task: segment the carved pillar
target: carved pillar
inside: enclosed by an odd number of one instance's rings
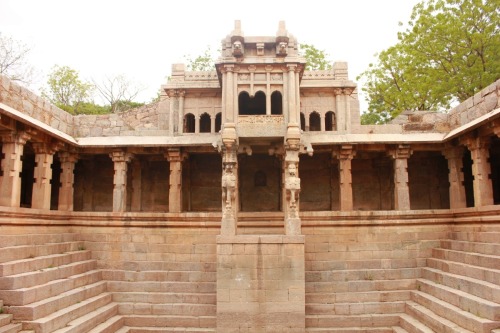
[[[346,119],[345,121],[344,103],[343,94],[342,96],[343,89],[341,88],[335,88],[334,90],[335,100],[335,104],[337,119],[337,130],[340,132],[345,132],[345,125]]]
[[[473,162],[472,167],[472,173],[474,178],[473,182],[474,204],[477,207],[493,204],[493,192],[492,183],[490,178],[491,168],[489,161],[489,149],[490,139],[483,137],[466,137],[461,140],[467,147],[471,153],[471,157]]]
[[[411,155],[411,150],[409,145],[400,144],[394,149],[389,152],[391,157],[394,159],[394,200],[395,210],[410,210],[410,201],[408,179],[408,159]]]
[[[113,212],[122,212],[126,211],[126,207],[127,199],[126,201],[127,189],[127,173],[128,163],[130,162],[132,155],[123,151],[115,151],[109,154],[114,164],[114,178],[113,182],[114,186],[113,191]]]
[[[169,187],[169,212],[176,212],[174,213],[182,212],[182,163],[185,157],[180,148],[169,148],[166,157],[169,162],[170,166]]]
[[[297,123],[297,115],[296,96],[296,90],[295,86],[296,82],[295,73],[297,66],[296,64],[289,64],[287,65],[288,71],[288,90],[287,88],[288,97],[289,123]]]
[[[447,159],[449,172],[448,177],[450,185],[449,188],[450,209],[462,208],[466,208],[466,197],[464,185],[463,186],[464,176],[462,171],[463,167],[463,152],[464,148],[461,146],[455,147],[450,146],[443,150],[443,156]]]
[[[22,170],[22,164],[21,157],[23,153],[24,146],[31,137],[27,132],[20,132],[16,133],[12,133],[1,135],[2,143],[2,152],[4,156],[1,162],[1,167],[3,175],[0,178],[0,206],[19,207],[20,205],[21,179],[20,174]]]
[[[352,181],[351,162],[355,155],[355,152],[352,145],[342,145],[339,150],[334,152],[339,161],[339,177],[340,191],[339,196],[340,202],[340,211],[349,211],[353,210],[353,200]]]
[[[178,121],[177,133],[181,134],[183,133],[183,129],[184,111],[184,100],[185,92],[184,90],[180,90],[178,93],[179,101]]]
[[[234,75],[233,71],[234,69],[234,65],[225,65],[224,68],[226,72],[225,77],[226,75],[225,103],[224,108],[225,106],[224,114],[225,112],[225,121],[230,123],[234,122],[235,117],[234,113],[235,113],[234,101],[235,97],[234,89]]]
[[[169,136],[173,136],[175,132],[174,119],[175,119],[174,115],[175,105],[175,97],[177,96],[177,92],[174,90],[169,90],[168,93],[170,106],[169,113]]]
[[[233,123],[226,123],[223,128],[221,135],[222,141],[222,145],[221,149],[222,155],[222,168],[223,168],[221,184],[222,188],[222,212],[221,235],[226,236],[232,236],[236,235],[237,215],[238,176],[237,171],[237,153],[238,149],[237,144],[237,136],[235,126]]]
[[[285,218],[285,231],[286,235],[301,235],[301,221],[299,215],[299,194],[301,187],[298,170],[299,162],[299,154],[301,135],[300,128],[297,123],[288,123],[285,144],[284,182],[285,188],[285,196],[286,202],[284,206]]]
[[[59,193],[58,204],[58,210],[65,211],[73,211],[74,201],[74,171],[78,156],[77,154],[68,152],[59,152],[58,154],[61,165],[61,173],[60,177],[61,185]]]
[[[142,164],[140,159],[134,158],[131,163],[132,163],[132,181],[131,179],[132,184],[131,203],[131,208],[130,206],[131,211],[142,211]]]
[[[32,195],[32,208],[50,210],[51,194],[51,185],[53,156],[55,152],[54,148],[50,144],[44,143],[33,143],[33,147],[35,152],[35,158],[34,179]]]

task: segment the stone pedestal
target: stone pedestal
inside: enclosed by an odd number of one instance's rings
[[[305,332],[305,277],[304,254],[304,236],[264,235],[241,235],[237,236],[217,236],[217,332]]]

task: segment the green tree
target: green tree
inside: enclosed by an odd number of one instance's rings
[[[61,66],[55,65],[48,76],[47,87],[42,90],[42,96],[48,99],[57,106],[73,114],[83,113],[81,108],[83,103],[89,103],[94,86],[87,82],[81,80],[77,71],[67,66]]]
[[[387,113],[392,119],[404,110],[448,110],[451,103],[462,102],[500,77],[500,0],[429,0],[418,4],[414,7],[406,30],[397,34],[399,43],[378,54],[378,62],[372,65],[356,79],[364,79],[366,83],[363,89],[367,93],[369,104],[369,113]]]
[[[325,52],[327,51],[317,49],[316,47],[310,44],[300,44],[300,52],[302,56],[306,59],[306,65],[305,70],[327,70],[332,69],[332,64],[328,59],[329,55]]]
[[[33,67],[29,64],[27,59],[30,51],[27,45],[17,40],[15,40],[8,36],[2,35],[0,32],[0,74],[6,76],[12,80],[28,85],[32,83],[33,79],[34,71]]]
[[[200,55],[194,58],[188,54],[184,56],[187,62],[187,71],[211,71],[215,70],[215,62],[211,50],[210,46],[207,46],[206,50]]]

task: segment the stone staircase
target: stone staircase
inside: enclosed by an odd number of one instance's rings
[[[412,290],[410,300],[406,302],[405,314],[401,316],[400,326],[411,332],[466,332],[489,333],[500,328],[500,231],[459,231],[451,232],[449,239],[441,241],[440,247],[432,250],[432,257],[427,260],[427,266],[423,268],[421,276],[417,281],[416,290]]]
[[[102,272],[96,269],[96,261],[91,259],[91,252],[84,249],[84,243],[76,240],[74,234],[61,233],[53,234],[4,235],[0,237],[0,295],[4,304],[3,309],[15,323],[21,323],[23,330],[34,331],[35,333],[64,332],[78,333],[87,332],[99,325],[106,322],[118,313],[118,305],[112,302],[112,295],[107,290],[106,282],[102,280]],[[102,325],[100,329],[93,332],[113,332]]]
[[[4,301],[0,300],[0,333],[16,333],[22,330],[22,325],[18,323],[12,323],[13,314],[6,314],[4,311],[3,302]]]

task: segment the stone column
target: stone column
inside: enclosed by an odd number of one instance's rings
[[[493,192],[492,183],[490,177],[491,171],[491,167],[488,160],[489,158],[489,149],[490,139],[485,137],[467,137],[461,140],[467,147],[471,153],[471,157],[473,162],[472,167],[472,173],[474,178],[473,182],[474,202],[474,206],[477,207],[489,205],[493,205]]]
[[[184,133],[183,132],[184,109],[184,101],[185,91],[183,90],[179,90],[181,91],[178,91],[179,104],[178,117],[178,125],[177,132],[180,134]]]
[[[122,212],[126,211],[127,197],[126,199],[127,191],[127,173],[128,163],[130,162],[132,155],[123,151],[114,151],[109,155],[114,163],[114,178],[113,182],[114,186],[113,191],[113,212]]]
[[[225,65],[224,68],[226,72],[225,74],[226,78],[226,87],[225,92],[226,94],[225,99],[225,103],[224,107],[225,107],[223,114],[225,113],[225,122],[233,123],[235,118],[235,112],[234,101],[235,97],[234,90],[234,75],[233,71],[234,69],[234,65]]]
[[[35,152],[35,158],[34,179],[32,195],[32,208],[50,210],[51,196],[51,185],[53,156],[55,152],[52,146],[46,143],[33,143],[33,147]]]
[[[287,65],[288,69],[288,86],[287,90],[288,94],[288,105],[289,119],[289,123],[297,123],[297,108],[295,94],[296,94],[295,83],[296,83],[295,72],[297,65],[295,64],[289,64]]]
[[[58,204],[58,210],[65,211],[73,211],[74,201],[74,171],[78,156],[77,154],[69,152],[59,152],[58,154],[61,165],[61,173],[60,178],[61,184],[59,193]]]
[[[132,182],[131,205],[131,211],[142,211],[142,164],[140,159],[134,158],[131,163],[132,163]]]
[[[350,96],[353,91],[353,89],[347,88],[343,88],[342,90],[344,101],[345,109],[345,128],[347,132],[351,132],[352,123],[350,107]]]
[[[200,133],[200,117],[199,115],[195,115],[195,132],[196,134]]]
[[[222,169],[223,167],[221,186],[222,184],[222,212],[221,235],[226,236],[236,236],[237,213],[238,178],[237,169],[237,139],[236,130],[234,124],[226,123],[224,126],[221,137],[222,137]]]
[[[174,128],[175,128],[174,123],[175,119],[174,115],[175,103],[175,97],[177,96],[177,92],[174,90],[170,90],[168,91],[169,101],[169,106],[170,104],[169,111],[169,136],[173,136],[175,131]]]
[[[337,157],[339,161],[339,175],[340,191],[339,195],[340,199],[340,211],[349,211],[353,210],[353,200],[352,181],[351,162],[355,155],[355,152],[352,145],[342,145],[339,150],[333,153],[338,156]]]
[[[464,176],[462,171],[463,167],[463,152],[464,148],[462,146],[455,147],[451,147],[451,146],[442,151],[443,155],[447,160],[449,173],[448,177],[450,185],[449,188],[450,209],[462,208],[466,208],[466,197],[464,185],[463,186]]]
[[[170,166],[169,187],[169,212],[173,212],[177,213],[182,212],[182,163],[185,157],[180,148],[169,148],[165,156],[169,162]]]
[[[285,214],[285,235],[301,235],[301,221],[299,215],[299,196],[301,185],[298,171],[300,142],[301,138],[300,128],[297,123],[288,123],[285,143],[285,167],[284,174],[285,196],[284,212]]]
[[[395,210],[410,210],[410,201],[408,179],[408,159],[411,155],[411,150],[409,145],[400,144],[394,149],[390,151],[390,155],[394,160],[394,200]]]
[[[24,146],[31,137],[27,132],[19,132],[17,133],[10,133],[1,136],[2,142],[2,152],[4,156],[1,162],[1,169],[3,173],[2,177],[0,177],[0,206],[16,207],[20,207],[21,179],[20,174],[22,170],[22,164],[21,157],[23,153]]]
[[[345,132],[345,125],[346,119],[345,121],[346,116],[344,110],[344,101],[342,93],[343,93],[343,89],[341,88],[335,88],[334,90],[335,100],[335,104],[337,119],[337,131],[341,132]]]

